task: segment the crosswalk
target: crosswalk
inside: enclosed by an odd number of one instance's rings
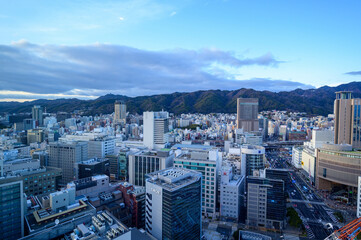
[[[332,210],[328,209],[326,209],[326,211],[329,216],[332,220],[333,222],[338,223],[339,223],[338,219],[335,217],[333,213],[334,213]]]
[[[315,236],[311,229],[307,223],[304,224],[307,234],[308,238],[310,239],[314,239],[315,237]]]

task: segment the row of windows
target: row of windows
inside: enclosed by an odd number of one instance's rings
[[[54,175],[54,173],[50,173],[52,174],[49,173],[47,174],[43,174],[42,176],[40,175],[32,177],[29,177],[30,180],[35,179],[37,179],[39,177],[40,179],[43,175],[43,177]],[[28,180],[28,178],[26,178],[23,180]]]
[[[350,154],[341,153],[337,152],[333,152],[324,150],[320,150],[320,152],[325,153],[331,155],[339,156],[344,157],[353,158],[357,158],[361,159],[361,155],[359,154],[352,155]]]

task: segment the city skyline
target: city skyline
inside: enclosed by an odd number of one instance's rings
[[[5,113],[0,116],[1,131],[0,142],[0,203],[9,227],[4,226],[0,232],[4,239],[51,239],[60,237],[112,239],[134,235],[139,239],[234,239],[252,237],[267,239],[343,239],[339,236],[353,236],[361,233],[360,205],[361,147],[355,143],[359,137],[360,113],[361,99],[353,96],[350,91],[338,91],[333,99],[335,112],[326,116],[309,114],[302,112],[277,110],[259,111],[259,98],[237,98],[237,113],[215,113],[211,114],[193,113],[173,114],[167,111],[157,112],[144,111],[142,115],[126,113],[127,103],[109,98],[111,113],[89,115],[77,110],[48,112],[42,104],[32,106],[32,115],[21,113]],[[352,144],[345,144],[337,137],[351,133]],[[343,124],[344,117],[346,122],[353,118],[351,125]]]
[[[22,1],[18,3],[6,3],[0,11],[0,31],[4,33],[0,39],[0,83],[0,101],[8,100],[21,101],[35,99],[73,98],[92,99],[108,93],[136,96],[211,89],[234,90],[242,87],[273,91],[292,90],[298,88],[305,89],[327,85],[333,86],[344,83],[360,80],[360,67],[358,63],[360,33],[354,30],[361,17],[358,12],[361,3],[354,1],[345,4],[334,2],[313,2],[291,3],[283,1],[267,2],[213,1],[203,2],[183,1],[171,2],[139,0],[122,2],[108,1],[100,3],[93,1],[81,1],[65,3],[57,1],[50,3],[46,2]]]

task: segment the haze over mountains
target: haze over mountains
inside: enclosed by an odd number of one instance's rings
[[[187,113],[236,113],[236,99],[240,97],[249,98],[254,97],[259,99],[259,110],[283,110],[305,112],[309,114],[322,115],[333,113],[333,104],[336,91],[353,91],[354,97],[361,97],[361,82],[352,82],[347,84],[343,84],[336,87],[332,87],[326,86],[315,89],[310,89],[306,90],[298,89],[292,91],[282,92],[258,91],[251,89],[242,88],[238,90],[229,91],[213,90],[182,93],[177,92],[169,94],[164,94],[149,96],[130,97],[119,95],[108,94],[93,100],[65,99],[47,100],[42,99],[24,103],[14,102],[0,102],[0,112],[16,113],[25,112],[31,112],[32,105],[41,105],[46,108],[47,112],[71,112],[75,110],[79,110],[83,111],[85,115],[106,114],[114,112],[114,100],[124,100],[127,105],[127,110],[131,113],[137,113],[141,114],[144,111],[159,111],[163,109],[176,114]]]

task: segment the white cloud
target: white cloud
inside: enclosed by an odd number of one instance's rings
[[[124,20],[124,17],[119,17],[119,20],[122,21]]]
[[[0,90],[0,101],[6,101],[3,99],[32,99],[30,100],[39,99],[50,99],[69,98],[90,99],[94,99],[98,97],[99,96],[94,96],[87,94],[82,95],[82,94],[77,94],[77,92],[75,88],[74,91],[69,91],[69,93],[48,94],[35,93],[23,91]],[[85,91],[82,91],[82,93],[85,93]]]
[[[233,52],[227,52],[217,49],[209,49],[191,50],[179,49],[163,51],[149,51],[123,46],[107,44],[99,44],[80,46],[37,45],[23,40],[8,45],[0,45],[0,97],[23,99],[45,98],[49,99],[74,97],[88,99],[110,93],[134,96],[213,89],[221,89],[232,90],[244,87],[272,91],[289,90],[297,88],[309,88],[313,87],[301,83],[264,78],[259,78],[236,80],[239,75],[227,70],[227,66],[233,69],[238,69],[237,73],[241,72],[242,68],[249,66],[273,67],[283,62],[278,60],[270,53],[266,53],[260,56],[239,58]]]
[[[169,15],[172,16],[173,16],[177,14],[177,13],[178,12],[174,11]]]

